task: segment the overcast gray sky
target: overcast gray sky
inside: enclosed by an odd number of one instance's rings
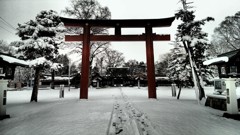
[[[0,0],[0,39],[4,40],[8,42],[19,40],[19,38],[13,33],[17,32],[3,24],[2,18],[4,19],[16,28],[18,23],[23,23],[35,18],[36,15],[42,10],[46,10],[53,9],[59,13],[67,6],[69,6],[70,0]],[[162,18],[174,16],[174,14],[181,6],[178,0],[98,0],[101,5],[109,7],[112,15],[112,19],[129,19]],[[240,11],[240,0],[190,0],[194,2],[193,4],[194,8],[196,12],[196,19],[201,19],[210,16],[215,18],[215,21],[209,23],[204,26],[203,30],[209,34],[209,40],[213,32],[214,28],[218,26],[221,21],[223,21],[226,16],[234,15],[238,11]],[[140,61],[145,61],[146,57],[145,50],[145,42],[112,42],[112,47],[117,50],[124,53],[126,60],[133,59]],[[155,61],[159,60],[159,55],[169,52],[168,51],[173,46],[168,44],[171,42],[154,42],[154,47]],[[176,32],[176,28],[180,21],[174,21],[173,26],[169,28],[153,29],[158,34],[171,34],[171,40],[173,40]],[[140,34],[144,32],[144,29],[135,29],[125,30],[124,28],[123,33]]]

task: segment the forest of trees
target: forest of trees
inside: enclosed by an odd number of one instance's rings
[[[160,60],[155,63],[155,68],[157,76],[166,76],[173,82],[177,82],[179,87],[186,86],[195,86],[199,94],[197,99],[201,100],[205,95],[202,82],[211,80],[214,71],[213,67],[207,67],[203,65],[203,61],[217,56],[222,53],[233,50],[240,49],[240,11],[231,16],[227,16],[215,29],[210,41],[208,41],[208,34],[202,31],[202,28],[207,22],[215,20],[210,16],[200,20],[195,20],[196,16],[190,1],[190,3],[185,0],[181,0],[182,8],[176,12],[175,17],[181,21],[177,28],[174,40],[171,44],[174,46],[169,53],[162,55]],[[32,70],[18,67],[16,75],[20,81],[24,81],[30,79],[34,74],[35,80],[31,101],[37,102],[38,85],[39,79],[41,74],[49,74],[53,73],[58,76],[71,74],[72,75],[80,72],[81,62],[81,55],[82,43],[68,43],[64,42],[64,34],[77,34],[82,33],[82,29],[70,28],[65,28],[61,22],[60,17],[56,11],[51,10],[47,11],[42,11],[36,15],[35,20],[26,20],[26,22],[22,24],[18,24],[17,34],[22,40],[9,43],[3,40],[0,40],[0,52],[18,57],[18,58],[30,61]],[[90,73],[96,72],[101,75],[105,75],[109,67],[129,67],[129,75],[140,76],[146,76],[146,63],[137,61],[133,59],[125,62],[124,52],[120,52],[111,48],[110,42],[91,42],[90,71]],[[111,13],[108,7],[101,6],[101,4],[96,0],[71,0],[71,4],[61,11],[66,15],[78,19],[111,19]],[[90,33],[97,34],[108,34],[108,29],[104,28],[92,28]]]

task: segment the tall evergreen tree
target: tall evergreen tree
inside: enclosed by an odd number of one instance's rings
[[[191,70],[189,62],[187,59],[187,56],[183,47],[176,43],[175,47],[174,48],[170,50],[170,58],[168,62],[167,75],[168,78],[172,81],[177,83],[180,88],[183,84],[183,82],[189,81],[189,79],[191,76],[190,74]]]
[[[196,92],[196,96],[198,100],[200,100],[205,97],[205,92],[204,92],[202,75],[203,63],[205,56],[205,51],[208,46],[209,46],[207,42],[207,33],[203,32],[201,27],[207,22],[210,21],[215,20],[211,17],[208,17],[204,19],[195,21],[195,18],[194,11],[191,10],[192,7],[189,5],[193,3],[191,2],[189,3],[185,0],[181,0],[181,2],[183,6],[183,8],[178,11],[175,15],[178,20],[179,18],[182,22],[177,28],[176,41],[181,43],[183,46],[185,50],[188,55],[189,63],[190,63],[193,80]]]
[[[168,61],[167,73],[167,77],[174,83],[176,83],[179,89],[179,90],[178,94],[177,99],[179,99],[182,87],[184,86],[189,87],[187,86],[192,86],[191,74],[191,70],[189,62],[187,58],[187,54],[183,51],[185,51],[183,47],[184,46],[182,46],[176,42],[174,43],[175,47],[174,48],[170,50],[170,57]]]
[[[48,10],[50,11],[42,11],[36,16],[35,20],[31,20],[23,24],[18,24],[17,33],[18,35],[24,42],[18,49],[23,58],[30,61],[30,66],[34,67],[35,71],[34,84],[32,93],[31,102],[33,101],[37,102],[38,100],[38,91],[40,75],[42,70],[46,68],[50,68],[50,66],[54,64],[52,64],[53,59],[57,56],[58,52],[58,44],[60,43],[56,33],[62,30],[61,23],[60,19],[56,12],[52,10]]]

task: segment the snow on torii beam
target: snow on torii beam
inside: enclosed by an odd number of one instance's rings
[[[153,41],[170,41],[170,35],[157,35],[152,33],[152,27],[170,27],[175,18],[174,16],[169,18],[155,19],[138,19],[116,20],[88,20],[80,19],[60,18],[66,27],[83,27],[83,34],[77,35],[65,35],[65,41],[83,41],[82,60],[81,76],[80,89],[80,99],[88,99],[89,67],[90,67],[89,63],[90,51],[90,41],[146,41],[147,67],[148,90],[148,98],[157,98],[156,94],[155,73],[154,60],[153,45]],[[115,28],[115,35],[94,35],[90,34],[90,28],[92,27]],[[145,28],[145,33],[141,35],[121,35],[121,28]]]

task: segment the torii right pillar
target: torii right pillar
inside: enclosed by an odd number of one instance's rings
[[[155,98],[155,99],[157,98],[156,91],[155,73],[154,58],[153,40],[152,35],[152,26],[149,25],[145,27],[146,43],[146,51],[147,67],[147,72],[148,88],[148,98]]]

